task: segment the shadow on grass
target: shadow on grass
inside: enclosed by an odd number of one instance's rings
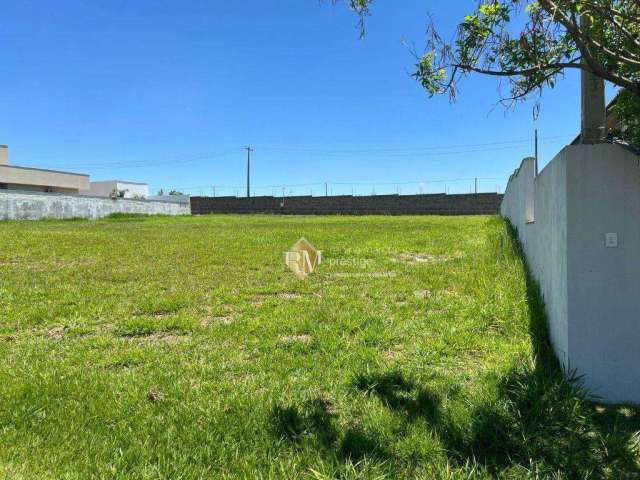
[[[468,416],[458,416],[442,402],[438,395],[416,382],[399,370],[367,372],[356,375],[353,381],[353,388],[376,398],[407,425],[419,421],[425,424],[425,435],[430,433],[438,438],[449,464],[471,474],[480,470],[493,477],[531,476],[538,478],[613,478],[617,479],[640,478],[639,451],[640,412],[633,407],[599,405],[588,401],[578,381],[566,377],[554,355],[549,338],[544,306],[537,284],[530,275],[514,229],[508,224],[506,230],[497,240],[496,248],[505,250],[501,254],[521,259],[525,269],[529,327],[535,355],[535,363],[516,366],[498,379],[495,392],[478,399],[471,399]],[[395,455],[391,441],[359,429],[338,430],[336,416],[325,402],[315,400],[299,407],[273,408],[272,425],[280,437],[300,446],[305,439],[316,439],[315,445],[342,461],[370,458],[382,461],[398,473],[403,469],[402,460]],[[429,457],[418,459],[428,463]]]
[[[562,370],[551,345],[545,308],[538,285],[530,271],[515,229],[507,222],[501,248],[515,254],[522,262],[526,279],[526,292],[530,332],[535,358],[534,367],[522,366],[513,369],[500,380],[498,386],[499,399],[476,408],[473,416],[474,420],[468,440],[459,453],[470,455],[496,471],[517,463],[528,469],[533,464],[541,465],[543,469],[561,473],[570,478],[640,478],[640,454],[638,434],[640,430],[640,411],[634,407],[600,405],[589,401],[577,378]]]
[[[404,412],[408,421],[413,421],[419,418],[423,418],[433,423],[438,422],[442,416],[440,400],[435,394],[417,385],[412,381],[406,378],[400,370],[393,370],[385,373],[377,373],[357,374],[354,380],[354,385],[357,389],[378,397],[390,409]]]
[[[383,461],[389,460],[391,456],[390,452],[378,442],[376,437],[357,427],[351,427],[340,433],[336,427],[337,415],[332,410],[331,404],[323,399],[317,398],[306,402],[298,407],[294,406],[283,407],[278,405],[273,407],[270,419],[272,430],[278,437],[300,447],[308,445],[313,448],[323,450],[327,455],[332,456],[343,462],[350,461],[357,461],[363,458],[371,458]]]

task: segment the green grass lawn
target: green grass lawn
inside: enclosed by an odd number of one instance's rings
[[[130,479],[309,478],[313,479],[484,478],[640,478],[638,437],[640,414],[630,407],[602,407],[585,401],[579,389],[563,381],[548,348],[540,304],[506,224],[495,217],[319,217],[215,216],[188,218],[125,218],[90,221],[0,222],[0,479]],[[301,281],[284,267],[283,252],[303,235],[323,251],[324,263],[308,279]]]

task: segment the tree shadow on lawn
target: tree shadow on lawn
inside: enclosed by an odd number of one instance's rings
[[[450,458],[462,464],[470,460],[486,467],[489,472],[498,475],[504,470],[519,466],[526,470],[537,468],[546,475],[557,473],[569,478],[640,478],[640,450],[639,446],[640,412],[634,407],[599,405],[588,400],[586,391],[581,387],[580,379],[562,370],[551,345],[544,305],[538,285],[531,275],[515,230],[511,225],[507,223],[501,249],[509,249],[521,259],[525,269],[529,327],[535,358],[535,364],[516,366],[499,379],[497,385],[497,398],[489,399],[473,408],[468,427],[458,425],[444,412],[432,424],[438,432]]]
[[[355,461],[365,458],[370,458],[385,461],[392,458],[391,452],[381,444],[374,436],[369,434],[359,427],[349,427],[343,432],[339,432],[336,426],[337,414],[333,411],[330,403],[323,399],[318,398],[302,403],[299,407],[293,406],[283,407],[276,404],[272,409],[270,421],[272,430],[279,438],[299,447],[308,446],[322,450],[326,457],[335,457],[342,462]]]
[[[381,400],[386,407],[403,415],[408,423],[424,418],[428,428],[438,437],[450,463],[460,468],[478,465],[493,476],[500,477],[516,467],[521,471],[535,471],[544,478],[555,474],[568,478],[640,478],[637,432],[640,428],[640,417],[637,411],[622,407],[603,407],[589,403],[581,390],[558,374],[524,367],[512,370],[498,381],[496,398],[485,399],[473,407],[466,421],[457,420],[435,394],[412,382],[397,371],[360,377],[355,381],[358,387]]]
[[[478,468],[495,477],[526,473],[537,477],[640,479],[640,450],[639,446],[640,412],[633,407],[600,405],[589,401],[577,378],[567,378],[561,369],[550,344],[544,307],[538,288],[527,267],[514,230],[508,224],[501,248],[509,248],[523,259],[527,277],[527,297],[529,312],[529,328],[535,352],[534,364],[516,366],[498,379],[494,393],[478,399],[470,399],[470,415],[461,417],[445,406],[437,394],[422,386],[398,370],[362,373],[354,377],[353,388],[379,399],[385,407],[396,413],[405,425],[420,421],[425,423],[425,435],[430,433],[438,438],[450,464],[471,473]],[[270,425],[277,436],[299,446],[307,445],[323,450],[328,457],[344,461],[356,461],[367,458],[383,461],[391,468],[402,468],[403,460],[394,453],[391,439],[364,430],[360,427],[349,427],[341,432],[336,425],[337,415],[330,403],[322,399],[314,399],[296,407],[273,407]],[[427,457],[417,461],[430,461]]]

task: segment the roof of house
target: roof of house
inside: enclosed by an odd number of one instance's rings
[[[84,177],[89,177],[89,174],[83,174],[65,171],[46,169],[30,167],[17,166],[13,165],[0,165],[0,168],[18,169],[23,170],[28,170],[44,172],[62,174],[79,176]]]

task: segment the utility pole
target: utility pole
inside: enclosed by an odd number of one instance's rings
[[[251,157],[251,153],[255,150],[250,146],[244,147],[247,151],[247,180],[246,184],[247,188],[247,198],[251,197],[250,184],[250,171]]]
[[[213,194],[214,199],[216,196],[216,187],[214,186],[212,186]]]
[[[325,182],[325,197],[328,197],[328,184],[329,183]]]
[[[535,129],[535,176],[537,177],[539,172],[538,147],[538,131],[539,130]]]
[[[476,195],[478,192],[478,179],[476,176],[475,181],[475,187],[474,189]]]

